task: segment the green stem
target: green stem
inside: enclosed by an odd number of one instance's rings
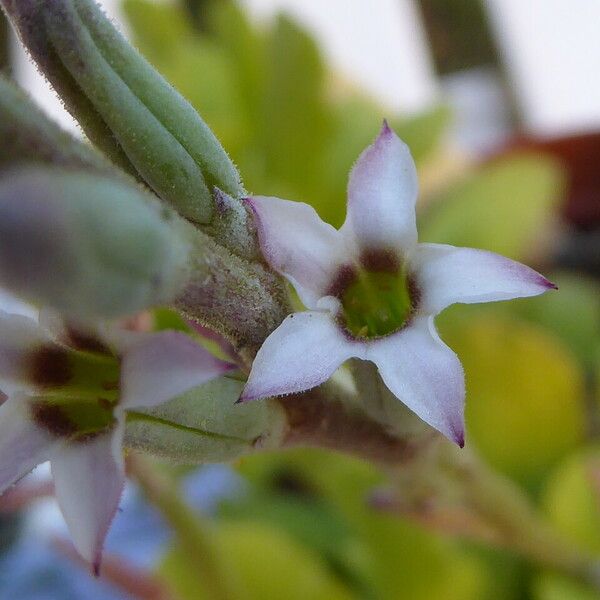
[[[494,472],[483,463],[467,453],[456,451],[448,453],[446,447],[444,451],[446,460],[450,459],[454,477],[459,484],[468,504],[474,512],[488,523],[493,526],[499,535],[499,542],[505,547],[519,554],[537,565],[564,573],[600,590],[600,560],[584,551],[566,539],[539,515],[527,496],[510,480]]]
[[[136,479],[147,497],[159,510],[176,535],[184,556],[191,566],[191,571],[198,574],[199,585],[206,590],[207,597],[216,600],[231,600],[240,596],[232,588],[231,577],[220,554],[210,524],[206,522],[182,500],[174,481],[154,467],[151,462],[139,455],[132,455],[128,463],[129,471]]]
[[[467,450],[462,450],[437,436],[426,437],[422,422],[415,422],[414,415],[408,413],[398,399],[392,396],[383,384],[374,365],[364,361],[352,361],[350,365],[363,407],[373,419],[388,425],[389,430],[401,438],[420,440],[419,451],[411,463],[394,466],[394,473],[401,478],[401,487],[409,504],[401,503],[401,514],[409,514],[427,524],[427,515],[422,510],[422,500],[433,494],[440,508],[456,508],[469,514],[483,526],[481,541],[489,545],[491,530],[494,542],[520,555],[536,565],[558,571],[582,581],[600,590],[600,560],[582,550],[558,533],[536,510],[527,496],[515,483],[495,472]],[[477,528],[471,531],[457,532],[477,540]],[[456,495],[461,499],[456,507]]]

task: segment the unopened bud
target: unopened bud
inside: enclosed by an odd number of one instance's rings
[[[177,233],[175,222],[180,218],[155,205],[146,194],[132,186],[90,173],[32,167],[6,173],[0,183],[0,285],[30,301],[49,306],[74,317],[87,318],[108,318],[126,315],[169,300],[178,292],[186,277],[187,247]]]

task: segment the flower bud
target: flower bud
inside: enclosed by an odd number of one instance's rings
[[[126,315],[169,300],[178,292],[186,277],[187,247],[176,227],[176,217],[157,207],[139,189],[101,176],[83,172],[51,170],[40,167],[31,167],[6,173],[0,183],[0,285],[32,302],[47,305],[74,317],[85,318],[108,318]]]

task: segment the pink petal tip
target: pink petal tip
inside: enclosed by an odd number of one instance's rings
[[[455,432],[454,431],[453,440],[461,449],[464,448],[465,442],[465,435],[464,430],[459,430],[461,431]]]
[[[99,578],[100,576],[101,567],[102,559],[101,555],[99,554],[96,558],[91,566],[92,568],[92,573],[94,577]]]
[[[540,284],[545,287],[549,289],[559,290],[557,289],[559,289],[557,285],[549,280],[542,276],[540,276]]]

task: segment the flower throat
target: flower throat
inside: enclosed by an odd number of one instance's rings
[[[387,335],[402,328],[406,323],[413,309],[413,303],[411,296],[410,282],[405,269],[401,268],[391,272],[387,270],[383,271],[360,269],[339,296],[342,306],[342,317],[345,327],[354,337],[363,338],[373,338]]]

